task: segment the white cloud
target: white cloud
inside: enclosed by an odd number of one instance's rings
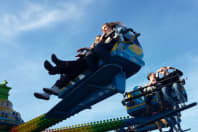
[[[7,13],[1,14],[0,12],[0,19],[1,17],[0,26],[0,34],[1,38],[11,38],[23,32],[25,32],[37,29],[45,28],[57,22],[64,21],[69,21],[81,19],[84,12],[84,9],[90,4],[92,0],[84,0],[79,2],[71,3],[65,2],[58,5],[43,5],[36,3],[29,3],[24,5],[25,8],[19,11],[14,14]]]

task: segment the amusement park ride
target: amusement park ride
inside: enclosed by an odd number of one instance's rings
[[[46,113],[24,123],[18,112],[12,111],[12,104],[8,100],[8,92],[10,88],[6,86],[6,82],[0,85],[0,132],[38,132],[42,131],[47,132],[103,132],[113,130],[120,132],[124,132],[127,127],[130,132],[144,132],[156,130],[157,126],[156,122],[159,122],[161,127],[168,127],[170,128],[169,132],[173,132],[172,126],[173,127],[180,124],[180,112],[196,105],[196,103],[192,103],[187,105],[180,105],[178,104],[176,108],[171,104],[167,104],[167,109],[159,112],[159,105],[157,97],[152,100],[153,114],[152,116],[146,116],[145,113],[146,106],[144,96],[161,89],[162,86],[157,87],[154,91],[149,92],[141,92],[141,89],[135,89],[130,92],[125,92],[125,87],[126,79],[135,74],[131,67],[137,66],[137,71],[141,69],[145,64],[143,60],[143,51],[138,39],[139,34],[134,33],[132,29],[120,25],[115,28],[115,33],[119,34],[120,38],[114,45],[113,49],[111,51],[111,63],[107,64],[103,64],[101,63],[99,69],[95,72],[86,71],[79,75],[60,90],[58,97],[62,100]],[[81,125],[75,125],[71,127],[67,127],[56,129],[46,129],[51,126],[64,120],[86,109],[90,109],[91,106],[117,93],[124,94],[124,98],[121,103],[126,106],[127,112],[130,116],[126,117],[89,123]],[[170,80],[173,78],[179,78],[183,75],[176,74],[172,77],[162,79],[159,81]],[[182,86],[183,94],[187,100],[187,96],[184,88]],[[184,81],[176,80],[184,87],[185,82]],[[172,93],[173,99],[176,93]],[[188,130],[177,130],[180,132]]]

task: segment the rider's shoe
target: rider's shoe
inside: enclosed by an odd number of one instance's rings
[[[59,88],[56,86],[55,86],[51,88],[43,88],[44,91],[49,94],[58,95],[59,91]]]
[[[53,75],[58,73],[57,68],[54,67],[50,62],[46,60],[44,63],[44,67],[49,71],[49,74]]]
[[[50,99],[50,95],[46,93],[39,93],[35,92],[34,95],[35,97],[40,99],[49,100]]]
[[[44,63],[45,70],[46,68],[48,71],[52,71],[54,68],[49,61],[45,60]]]
[[[55,54],[52,54],[51,59],[56,65],[63,65],[65,62],[57,58]]]

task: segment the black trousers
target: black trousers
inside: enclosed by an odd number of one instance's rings
[[[60,77],[60,79],[55,82],[57,83],[53,84],[59,88],[63,88],[68,82],[69,84],[69,80],[70,82],[75,76],[68,75],[64,74],[61,74]]]
[[[83,56],[82,58],[80,58],[74,61],[65,61],[61,63],[62,64],[56,66],[55,68],[56,68],[59,74],[66,74],[72,76],[73,76],[77,75],[81,73],[87,69],[87,65],[85,60]]]
[[[54,85],[60,88],[64,87],[67,83],[73,79],[78,75],[87,69],[87,65],[85,60],[82,56],[82,58],[80,58],[74,61],[62,61],[61,64],[60,64],[55,67],[60,75],[60,79],[56,81],[56,83]]]
[[[93,52],[88,53],[85,58],[86,58],[86,60],[88,67],[91,71],[96,71],[98,67],[99,58],[100,59],[105,63],[103,64],[107,64],[110,63],[111,57],[110,51],[113,47],[116,41],[114,40],[111,41],[111,42],[107,44],[103,43],[100,43],[96,45],[92,51]]]
[[[110,56],[110,51],[112,48],[115,42],[116,41],[110,41],[112,42],[108,44],[100,43],[96,45],[93,50],[89,51],[86,55],[86,56],[80,58],[74,61],[65,61],[61,63],[62,64],[56,66],[57,71],[61,74],[63,74],[60,78],[55,84],[57,86],[60,88],[61,88],[67,84],[70,80],[84,71],[89,68],[89,70],[94,71],[96,71],[98,67],[98,63],[99,59],[102,59],[105,64],[108,63],[110,63],[110,59],[111,55]]]

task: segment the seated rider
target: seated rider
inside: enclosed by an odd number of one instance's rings
[[[163,110],[164,108],[163,99],[162,101],[162,96],[159,90],[155,90],[159,84],[158,85],[157,79],[155,73],[151,72],[147,77],[147,78],[149,81],[149,83],[147,83],[144,89],[141,89],[141,87],[139,87],[143,93],[149,93],[147,94],[146,94],[145,98],[146,110],[146,115],[152,115],[152,111],[151,107],[152,108],[151,106],[152,100],[154,96],[155,95],[156,95],[159,101],[160,109]]]
[[[177,103],[181,103],[182,107],[183,106],[185,101],[186,101],[186,99],[182,92],[182,87],[179,81],[179,76],[183,75],[183,73],[179,70],[175,68],[169,66],[167,67],[161,67],[158,71],[157,69],[157,73],[156,75],[159,79],[159,72],[163,77],[162,79],[166,77],[167,78],[169,78],[174,75],[177,76],[173,79],[170,79],[170,81],[166,81],[160,80],[164,82],[163,83],[162,85],[166,85],[161,91],[162,91],[165,101],[166,100],[171,104],[173,104],[173,106],[177,106]],[[177,100],[176,102],[172,97],[171,92],[172,91],[176,94]],[[172,72],[167,71],[169,70],[171,69],[174,71]],[[167,83],[171,84],[167,86],[167,84]]]
[[[82,48],[77,51],[77,52],[81,52],[75,57],[79,57],[77,60],[73,61],[64,61],[57,58],[55,54],[52,54],[52,58],[51,56],[52,61],[57,65],[54,67],[52,66],[49,61],[45,61],[44,63],[44,67],[49,71],[49,74],[53,75],[59,73],[60,73],[60,79],[56,81],[56,83],[50,88],[44,88],[44,93],[39,93],[35,92],[34,95],[34,96],[40,99],[50,100],[49,99],[51,94],[58,95],[60,89],[64,87],[68,82],[78,75],[83,72],[84,69],[87,69],[87,67],[86,63],[82,63],[85,56],[91,52],[96,45],[100,42],[100,39],[101,35],[97,35],[93,44],[92,44],[90,48]],[[74,72],[70,71],[73,68],[78,70]],[[82,52],[85,50],[86,50],[86,52]],[[68,71],[68,72],[65,70],[66,68]],[[80,65],[81,67],[78,66]]]
[[[110,58],[111,56],[110,51],[113,47],[115,43],[119,38],[119,35],[115,33],[115,30],[116,26],[120,24],[120,22],[113,22],[111,23],[106,23],[102,25],[102,29],[101,27],[103,33],[100,39],[100,43],[96,46],[90,54],[86,56],[86,60],[89,68],[91,71],[96,71],[98,68],[98,59],[102,59],[103,63],[105,64],[110,63]]]
[[[67,63],[57,63],[55,67],[51,65],[47,60],[44,64],[45,68],[50,72],[48,73],[53,75],[56,74],[63,74],[75,76],[79,75],[81,73],[87,69],[94,72],[94,71],[98,69],[98,60],[100,59],[105,63],[103,64],[112,63],[110,62],[110,58],[111,56],[110,51],[114,45],[117,40],[119,40],[119,37],[118,32],[116,35],[115,29],[118,24],[119,26],[119,22],[116,22],[112,23],[105,23],[102,27],[103,34],[100,38],[100,42],[91,50],[89,50],[87,54],[84,56],[75,61],[67,61]],[[57,60],[56,57],[57,56],[52,56],[52,60]],[[137,69],[134,69],[134,73],[138,71],[139,69],[135,68]],[[79,51],[83,50],[84,49],[80,49]]]
[[[146,103],[150,104],[152,100],[150,100],[154,97],[152,96],[155,95],[157,96],[160,107],[160,110],[163,111],[165,109],[164,102],[162,95],[160,91],[160,90],[155,90],[156,88],[160,85],[162,84],[158,83],[157,78],[155,73],[151,72],[147,77],[147,78],[150,82],[146,85],[148,87],[144,90],[148,91],[152,91],[153,89],[154,91],[155,89],[154,94],[151,94],[146,96],[146,101],[144,102],[148,102]],[[152,97],[147,97],[147,96],[151,96]]]
[[[55,68],[53,65],[51,65],[49,61],[45,61],[44,63],[44,67],[49,71],[49,74],[53,75],[57,74],[61,74],[61,77],[51,89],[53,89],[53,91],[49,91],[49,89],[43,89],[48,92],[42,93],[35,93],[34,95],[38,98],[49,100],[49,93],[56,94],[56,96],[58,92],[60,87],[62,88],[62,84],[66,84],[74,77],[78,75],[84,71],[84,70],[89,69],[94,72],[97,68],[98,64],[98,59],[101,58],[105,62],[109,60],[110,55],[109,51],[111,50],[109,49],[111,46],[112,48],[114,43],[109,43],[105,41],[108,40],[112,32],[113,34],[113,28],[120,22],[116,22],[114,23],[107,23],[103,24],[102,28],[103,34],[98,41],[97,43],[98,46],[99,44],[101,45],[97,47],[95,44],[91,46],[95,48],[93,48],[86,53],[86,55],[78,54],[79,59],[78,59],[74,61],[61,61],[54,55],[52,55],[52,61],[56,64]],[[84,52],[82,51],[89,49],[87,48],[82,48],[77,51],[79,52]],[[57,82],[59,86],[57,88]],[[65,81],[65,80],[69,80],[69,81]],[[61,86],[59,85],[60,83],[61,85]]]
[[[158,100],[160,107],[160,111],[163,111],[165,107],[164,106],[163,98],[161,93],[160,90],[154,90],[157,89],[158,86],[161,85],[161,84],[157,82],[156,74],[152,72],[147,76],[147,79],[151,82],[147,83],[145,90],[144,88],[144,92],[148,92],[150,93],[145,96],[146,111],[146,115],[147,115],[151,116],[152,114],[152,108],[151,106],[153,97],[156,95],[156,96],[158,99]],[[159,131],[162,132],[162,128],[160,124],[160,121],[155,121],[155,123]]]
[[[45,61],[44,64],[45,68],[49,71],[49,74],[76,74],[74,75],[78,74],[87,69],[87,65],[89,69],[89,70],[94,71],[91,69],[96,69],[98,65],[98,59],[102,59],[105,63],[110,57],[110,52],[109,54],[110,49],[107,50],[107,46],[108,48],[112,48],[114,44],[112,41],[114,40],[114,39],[110,42],[106,42],[106,40],[110,40],[108,39],[112,37],[108,35],[113,32],[112,28],[113,29],[112,23],[107,23],[102,26],[109,24],[108,26],[104,26],[107,28],[104,28],[103,34],[100,38],[100,40],[98,44],[88,52],[85,56],[81,57],[75,61],[66,61],[62,63],[57,63],[55,67],[52,66],[49,62],[50,61]],[[83,50],[87,48],[80,48],[82,49],[77,50],[81,52]],[[97,65],[94,65],[94,68],[92,68],[93,64],[95,64],[97,61]],[[54,57],[55,59],[55,56],[52,56],[52,61]]]

